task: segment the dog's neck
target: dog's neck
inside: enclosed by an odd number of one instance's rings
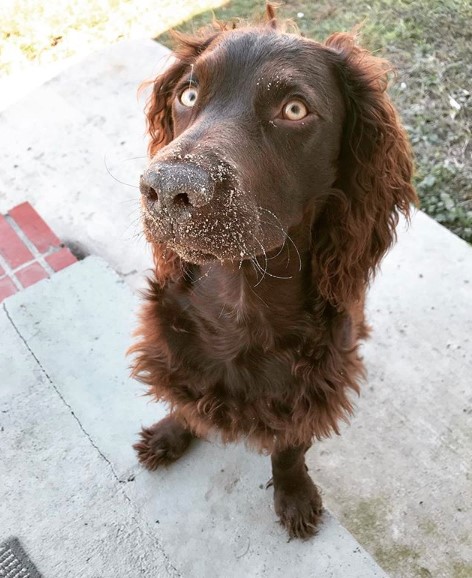
[[[203,311],[212,318],[222,320],[230,318],[241,324],[267,320],[276,326],[286,319],[296,319],[302,312],[309,297],[311,269],[311,255],[307,242],[309,236],[304,230],[294,230],[282,246],[254,259],[247,259],[242,261],[212,262],[196,268],[193,276],[192,289],[189,297],[193,306]]]

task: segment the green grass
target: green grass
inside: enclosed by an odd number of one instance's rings
[[[466,240],[472,243],[472,60],[470,53],[472,42],[472,2],[468,0],[342,0],[287,0],[280,9],[279,16],[294,19],[303,35],[322,40],[333,31],[348,30],[362,23],[361,40],[365,46],[389,59],[397,67],[398,73],[390,92],[401,114],[414,148],[417,166],[416,185],[425,211]],[[217,9],[225,0],[3,0],[0,4],[0,76],[27,69],[33,63],[46,63],[78,54],[84,54],[121,39],[141,36],[156,37],[169,46],[171,42],[165,31],[174,26],[189,31],[208,23],[215,17],[222,20],[260,16],[265,8],[263,0],[234,0]]]

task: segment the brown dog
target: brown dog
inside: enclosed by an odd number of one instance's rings
[[[276,511],[290,535],[304,538],[314,534],[321,512],[321,498],[306,469],[304,455],[313,441],[338,432],[338,423],[352,412],[349,390],[358,392],[364,368],[358,354],[358,341],[368,335],[364,319],[364,298],[369,281],[381,259],[394,240],[399,213],[407,216],[416,196],[411,184],[412,164],[408,141],[386,93],[388,65],[359,47],[350,34],[333,34],[324,44],[280,31],[270,5],[267,24],[233,30],[222,29],[194,37],[181,37],[174,63],[155,80],[148,110],[151,163],[141,179],[144,230],[154,252],[155,270],[142,310],[138,341],[134,347],[133,376],[149,385],[152,395],[170,405],[169,417],[143,431],[136,447],[141,463],[151,470],[180,458],[193,438],[217,431],[225,442],[240,440],[271,454]]]

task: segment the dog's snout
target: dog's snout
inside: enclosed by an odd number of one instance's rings
[[[140,182],[140,190],[147,204],[154,208],[166,209],[173,214],[178,216],[181,212],[207,205],[212,199],[214,192],[214,183],[209,173],[204,169],[192,164],[175,163],[177,164],[160,164],[152,166],[142,175]]]

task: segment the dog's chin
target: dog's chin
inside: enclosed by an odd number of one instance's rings
[[[282,253],[280,246],[271,247],[265,252],[260,254],[255,251],[251,254],[245,254],[241,252],[228,250],[223,252],[218,252],[212,253],[186,246],[178,245],[171,243],[167,246],[177,253],[183,261],[196,265],[204,265],[217,261],[223,264],[230,265],[235,264],[240,267],[242,262],[257,259],[263,260],[276,257]]]
[[[176,252],[183,261],[196,265],[204,265],[212,262],[218,260],[218,257],[210,253],[188,247],[176,246],[170,244],[170,248]]]
[[[151,227],[145,220],[143,229],[146,240],[151,244],[155,244],[167,247],[178,255],[183,261],[197,265],[204,265],[216,261],[232,261],[241,260],[241,255],[240,250],[232,248],[217,246],[221,244],[215,243],[214,252],[210,241],[203,242],[204,247],[196,247],[194,243],[185,240],[181,238],[175,238],[173,231],[167,231],[158,229],[154,226]]]
[[[169,248],[176,252],[183,261],[197,265],[203,265],[217,261],[223,264],[238,263],[254,256],[242,254],[240,250],[222,249],[223,248],[215,249],[215,252],[210,252],[185,245],[172,243],[168,243]]]
[[[228,248],[224,249],[220,247],[213,252],[197,248],[170,240],[165,240],[147,232],[146,237],[148,242],[155,244],[164,245],[174,252],[185,262],[196,265],[205,265],[216,261],[228,264],[235,263],[241,265],[241,262],[260,258],[264,259],[276,257],[282,253],[281,244],[275,244],[260,252],[254,249],[251,253],[242,252],[239,248]]]
[[[150,226],[145,222],[143,227],[146,238],[149,243],[167,246],[171,250],[175,252],[183,261],[196,265],[205,265],[212,262],[218,261],[221,263],[238,263],[260,257],[265,260],[273,254],[279,255],[286,239],[280,239],[274,238],[265,240],[264,247],[260,242],[256,245],[250,246],[246,244],[243,249],[235,244],[226,244],[221,243],[221,239],[215,239],[213,243],[210,239],[205,240],[201,239],[201,244],[189,239],[175,238],[173,231],[162,231]]]

